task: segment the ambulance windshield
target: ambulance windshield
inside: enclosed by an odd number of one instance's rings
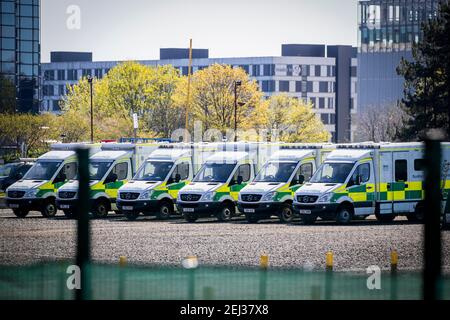
[[[167,176],[173,165],[173,162],[163,161],[146,161],[144,165],[143,164],[134,177],[133,180],[144,181],[163,181]]]
[[[297,165],[297,162],[285,162],[281,163],[277,162],[270,162],[265,164],[256,177],[254,181],[257,182],[287,182]]]
[[[314,183],[344,183],[355,163],[323,163],[321,166],[313,176],[309,182]]]
[[[50,180],[61,165],[62,161],[37,161],[34,166],[30,169],[24,177],[23,179],[26,180]]]
[[[91,181],[96,180],[101,180],[104,176],[110,167],[113,162],[114,161],[99,161],[91,160],[89,164],[89,169],[90,179]]]

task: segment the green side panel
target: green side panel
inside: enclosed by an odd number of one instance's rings
[[[154,190],[152,194],[151,199],[156,199],[162,194],[167,193],[167,189],[164,189],[160,190]]]
[[[334,193],[330,201],[331,202],[335,202],[340,198],[343,196],[348,196],[348,194],[346,193]]]
[[[381,192],[379,193],[380,197],[380,200],[387,200],[387,197],[388,193],[386,192]]]
[[[217,201],[223,196],[230,195],[230,193],[228,192],[216,192],[214,197],[213,200],[213,201]]]
[[[119,189],[122,185],[123,187],[124,182],[122,181],[114,181],[116,182],[107,183],[105,186],[106,189]]]
[[[366,185],[361,185],[359,186],[353,186],[348,189],[350,191],[348,191],[349,193],[360,192],[366,192]]]
[[[291,186],[290,189],[291,191],[292,189],[292,193],[294,193],[303,185],[299,184],[297,185]]]
[[[390,191],[404,191],[405,189],[405,182],[394,182],[396,183],[391,183],[391,186]]]
[[[230,192],[238,192],[242,189],[247,185],[247,183],[244,183],[240,184],[236,184],[230,187]]]
[[[275,201],[279,201],[284,197],[287,195],[292,195],[292,192],[277,192],[275,197],[274,199]]]
[[[49,192],[54,192],[54,189],[39,189],[39,190],[36,195],[37,198],[38,196],[38,198],[43,196],[45,194]]]
[[[375,193],[371,192],[373,193],[367,193],[367,201],[374,201],[375,199]]]
[[[66,183],[66,181],[62,182],[59,182],[54,184],[54,188],[57,189],[58,189]]]
[[[91,197],[93,197],[98,193],[104,193],[105,191],[105,189],[94,189],[96,190],[91,190]]]
[[[416,190],[408,191],[409,190],[405,191],[406,199],[422,199],[422,191],[420,190]]]
[[[167,189],[170,190],[178,190],[185,186],[186,184],[186,183],[184,180],[183,182],[175,183],[173,183],[169,185],[167,185]]]

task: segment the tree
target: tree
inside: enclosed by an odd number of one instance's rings
[[[355,141],[371,141],[375,142],[388,141],[394,141],[399,139],[402,130],[407,119],[407,116],[402,108],[396,105],[385,105],[383,106],[371,106],[357,115],[356,122]]]
[[[404,97],[402,100],[403,108],[409,116],[407,124],[401,134],[403,139],[407,140],[420,138],[425,131],[433,128],[444,129],[449,137],[450,135],[450,4],[446,1],[442,1],[440,5],[438,17],[422,24],[423,40],[413,46],[412,52],[414,61],[402,60],[397,72],[405,78],[405,84]]]
[[[330,134],[325,128],[323,124],[314,113],[310,104],[306,104],[300,99],[289,97],[284,94],[271,96],[265,103],[266,107],[261,108],[258,112],[262,113],[261,118],[267,121],[259,128],[264,128],[272,139],[288,142],[325,142],[329,140]]]
[[[170,66],[149,67],[135,62],[125,62],[111,69],[103,79],[93,79],[94,107],[94,133],[95,139],[114,139],[124,136],[132,136],[133,132],[132,114],[137,113],[140,119],[139,132],[141,136],[167,136],[169,131],[178,124],[180,116],[179,111],[174,106],[172,96],[180,78],[177,70]],[[90,126],[90,86],[86,78],[82,78],[76,85],[68,88],[68,94],[64,97],[61,106],[64,113],[63,117],[69,122],[76,117],[80,117],[84,127]]]
[[[261,102],[262,95],[255,81],[250,81],[244,70],[240,68],[233,68],[227,65],[215,64],[194,73],[191,79],[189,111],[190,129],[193,125],[193,120],[202,122],[203,130],[213,129],[217,129],[224,135],[228,129],[234,129],[234,93],[235,83],[240,81],[241,85],[237,87],[237,121],[239,130],[252,128],[254,120],[259,116],[255,112],[256,108]],[[177,93],[174,98],[179,108],[186,109],[188,79],[185,77],[179,84],[177,88]]]

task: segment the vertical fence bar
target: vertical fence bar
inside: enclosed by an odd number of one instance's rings
[[[261,255],[260,258],[260,269],[259,290],[259,300],[264,300],[266,299],[267,291],[267,272],[269,261],[269,259],[268,255]]]
[[[76,291],[76,300],[85,300],[90,299],[90,285],[89,272],[90,250],[90,235],[89,216],[90,198],[89,175],[89,147],[81,147],[76,150],[78,161],[78,169],[79,185],[77,205],[77,215],[78,219],[77,234],[77,255],[76,262],[81,272],[80,276],[81,288]]]
[[[423,287],[423,298],[426,300],[433,300],[440,299],[439,283],[441,274],[441,241],[440,228],[441,198],[440,185],[441,179],[440,175],[441,167],[441,157],[440,134],[436,132],[429,133],[425,141],[425,160],[426,164],[425,173],[425,208],[427,208],[424,218],[425,222],[424,233],[424,256],[425,264],[423,278],[424,282]]]
[[[325,285],[325,299],[327,300],[331,300],[332,296],[332,286],[333,266],[334,260],[333,253],[329,250],[326,254],[326,264]]]
[[[127,262],[126,257],[124,256],[120,256],[119,259],[119,300],[124,300],[125,294],[124,296],[125,277],[125,269]]]
[[[391,253],[391,265],[390,286],[390,299],[392,300],[396,300],[397,298],[397,278],[398,258],[398,254],[396,250],[392,250]]]

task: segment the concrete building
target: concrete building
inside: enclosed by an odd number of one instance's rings
[[[396,69],[399,65],[402,57],[408,60],[412,59],[411,47],[422,39],[421,24],[429,19],[434,19],[437,15],[439,0],[366,0],[359,1],[358,10],[358,74],[358,109],[361,113],[368,108],[395,104],[403,97],[404,79],[396,73]]]
[[[40,0],[2,0],[0,7],[0,107],[0,111],[19,112],[32,112],[36,113],[39,111],[40,97],[39,93],[40,43]]]
[[[349,46],[335,46],[286,44],[282,46],[282,55],[267,57],[215,58],[209,58],[208,49],[193,49],[193,73],[214,63],[224,64],[243,68],[251,78],[257,81],[265,97],[281,93],[313,103],[315,112],[332,135],[332,141],[343,142],[351,140],[351,114],[356,113],[356,49]],[[51,57],[51,62],[42,64],[43,88],[43,100],[41,106],[41,112],[60,112],[59,102],[65,94],[67,85],[73,85],[82,77],[90,76],[100,78],[121,61],[92,61],[91,53],[52,52]],[[153,60],[137,61],[143,64],[151,66],[171,64],[179,70],[181,75],[188,75],[188,49],[169,48],[160,50],[160,60]]]

